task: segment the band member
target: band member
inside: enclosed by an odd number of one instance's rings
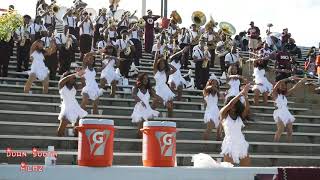
[[[150,81],[147,75],[148,74],[143,73],[139,74],[135,85],[132,91],[132,96],[134,99],[136,103],[133,112],[131,116],[132,120],[133,123],[137,123],[138,127],[137,136],[141,138],[142,134],[140,130],[142,128],[144,119],[146,121],[150,119],[159,115],[159,112],[154,110],[151,107],[149,103],[150,97],[150,96],[153,97],[155,103],[155,99],[160,99],[156,93],[155,92],[150,83]]]
[[[138,24],[133,24],[132,23],[131,28],[129,31],[130,36],[130,40],[134,43],[135,51],[133,58],[134,60],[134,64],[137,66],[141,65],[140,64],[140,59],[142,56],[142,44],[140,38],[143,37],[143,33],[141,29],[136,25]]]
[[[1,54],[0,63],[0,77],[7,77],[8,75],[8,68],[10,57],[11,56],[13,51],[14,43],[13,37],[11,37],[9,41],[1,40],[0,41],[0,56]]]
[[[66,14],[65,14],[63,18],[64,22],[65,31],[66,33],[69,29],[69,33],[73,35],[78,39],[79,39],[79,35],[76,29],[77,25],[77,24],[79,20],[76,16],[73,15],[73,10],[71,9],[69,9]]]
[[[168,110],[168,117],[172,117],[173,115],[173,99],[175,95],[171,90],[167,84],[167,81],[168,77],[176,72],[176,68],[168,63],[165,56],[156,55],[155,60],[153,66],[154,78],[156,82],[155,89],[156,93],[160,98],[156,104],[156,107],[160,105],[159,102],[163,102],[162,103]]]
[[[103,50],[102,49],[104,59],[102,62],[102,69],[100,78],[100,82],[101,88],[105,88],[106,83],[107,84],[112,87],[111,88],[110,97],[114,97],[115,95],[116,89],[116,85],[120,79],[119,73],[118,75],[116,72],[114,66],[116,66],[118,67],[120,63],[120,60],[116,57],[117,53],[117,51],[110,42],[109,42]]]
[[[184,49],[184,48],[187,50],[183,51],[183,56],[182,63],[184,68],[186,69],[188,65],[189,53],[190,49],[190,45],[192,38],[192,36],[188,30],[185,30],[187,29],[183,27],[181,30],[181,34],[179,34],[178,39],[179,44],[180,48],[180,49]],[[171,37],[173,36],[168,36]]]
[[[58,62],[57,51],[56,51],[51,54],[52,55],[45,56],[45,63],[48,68],[50,72],[49,78],[52,80],[55,80],[56,76],[56,74],[58,66]],[[55,38],[53,36],[53,27],[48,27],[48,32],[46,32],[44,33],[45,37],[41,38],[41,40],[44,44],[44,49],[49,49],[51,44],[52,44],[51,41],[54,41],[54,46],[58,46],[55,43]]]
[[[122,18],[120,22],[118,24],[117,32],[119,36],[118,35],[119,40],[121,38],[121,34],[119,34],[123,31],[121,30],[128,30],[129,28],[129,22],[130,24],[129,20],[132,16],[133,17],[136,12],[136,10],[131,16],[130,13],[131,12],[127,11],[122,15]]]
[[[30,25],[31,31],[31,37],[33,41],[38,40],[42,39],[41,38],[41,32],[43,31],[47,31],[46,27],[42,25],[42,23],[41,16],[37,16],[34,21],[35,22]]]
[[[251,51],[255,51],[257,50],[259,41],[258,40],[260,36],[260,29],[258,27],[254,26],[254,22],[252,20],[250,23],[250,27],[247,32],[247,33],[249,37],[249,48]]]
[[[193,54],[192,56],[195,63],[195,80],[197,89],[202,90],[205,86],[209,77],[209,66],[208,66],[211,55],[207,49],[205,49],[205,38],[203,37],[201,37],[198,45],[193,48]]]
[[[55,15],[50,12],[46,12],[43,17],[44,22],[44,26],[47,28],[52,27],[54,30],[55,28],[56,23],[56,19]]]
[[[38,9],[41,5],[43,8],[48,6],[45,1],[46,0],[38,0],[36,4],[36,16],[37,16],[39,12],[38,13]]]
[[[220,36],[221,41],[218,42],[217,45],[215,52],[218,56],[219,57],[221,70],[222,72],[226,72],[227,68],[226,70],[225,63],[225,57],[228,52],[229,54],[229,52],[226,46],[227,46],[227,39],[226,35],[222,34]]]
[[[43,88],[43,93],[46,94],[48,93],[49,79],[49,71],[44,62],[45,59],[44,56],[49,56],[56,52],[56,47],[54,41],[51,41],[50,48],[45,50],[44,49],[44,45],[42,41],[41,40],[37,40],[32,44],[30,52],[30,59],[32,62],[31,69],[29,73],[29,77],[25,85],[24,90],[25,93],[29,93],[30,90],[33,82],[38,78],[41,82],[42,80]]]
[[[170,75],[168,81],[169,86],[170,84],[171,89],[176,91],[177,95],[177,100],[180,101],[182,96],[182,91],[185,84],[186,86],[186,80],[182,77],[180,69],[181,67],[181,59],[183,55],[183,51],[186,51],[186,49],[177,52],[170,57],[171,62],[170,64],[176,68],[176,72],[175,73]]]
[[[81,23],[79,24],[80,32],[80,54],[80,61],[83,61],[84,54],[85,54],[91,51],[92,43],[93,25],[91,21],[90,17],[88,14],[88,12],[83,12],[83,19]]]
[[[279,142],[281,136],[285,128],[287,128],[287,138],[288,142],[292,142],[293,123],[295,119],[293,115],[289,112],[287,105],[287,100],[286,96],[290,96],[295,90],[303,85],[306,81],[306,79],[302,79],[290,89],[288,91],[287,87],[287,83],[288,83],[297,79],[294,78],[288,78],[278,81],[274,88],[272,92],[272,95],[275,102],[275,106],[277,107],[273,114],[274,119],[277,124],[277,130],[275,134],[274,139],[275,142]]]
[[[195,46],[198,45],[200,36],[201,36],[201,34],[198,30],[197,26],[194,24],[192,24],[190,28],[190,34],[191,38],[190,49],[191,55],[192,53],[192,51]]]
[[[96,19],[95,22],[96,23],[94,27],[94,32],[93,47],[95,48],[97,44],[97,42],[98,42],[104,38],[102,37],[101,36],[99,31],[101,27],[102,28],[105,23],[108,20],[106,14],[106,9],[104,8],[100,10],[99,15]]]
[[[231,49],[231,51],[225,55],[225,65],[226,69],[229,69],[230,65],[233,65],[237,67],[238,71],[238,72],[241,76],[242,72],[240,66],[240,56],[238,52],[237,51],[237,47],[235,46],[234,45]]]
[[[101,92],[99,88],[95,78],[96,76],[96,72],[93,66],[95,60],[94,53],[90,52],[90,53],[85,54],[83,61],[83,68],[85,72],[83,76],[82,75],[82,80],[83,88],[81,93],[82,95],[82,100],[81,105],[82,109],[86,110],[86,107],[90,100],[93,100],[93,105],[92,103],[93,108],[92,113],[94,114],[98,114],[98,109],[99,97],[101,94]]]
[[[174,39],[178,39],[179,33],[178,29],[177,24],[172,18],[169,24],[167,29],[167,33],[168,37],[173,37]]]
[[[152,15],[152,11],[150,10],[147,11],[148,15],[147,16],[143,16],[143,18],[146,22],[145,27],[145,40],[144,44],[145,48],[145,52],[150,53],[151,53],[153,44],[154,42],[154,22],[161,16],[156,15]]]
[[[254,61],[254,70],[253,74],[254,78],[254,82],[255,84],[252,89],[254,92],[254,105],[258,105],[259,101],[259,95],[262,94],[263,94],[264,105],[267,105],[268,99],[268,95],[272,90],[273,85],[270,83],[266,77],[265,72],[266,72],[264,66],[265,63],[264,62],[262,59],[258,59]]]
[[[218,141],[222,137],[219,137],[220,133],[221,127],[219,129],[220,123],[219,110],[218,106],[219,92],[219,82],[215,75],[213,73],[213,75],[208,81],[203,91],[203,96],[205,101],[205,105],[206,107],[204,117],[204,121],[207,125],[207,128],[203,136],[204,141],[205,140],[209,140],[209,137],[211,132],[214,127],[217,129],[216,138]]]
[[[128,39],[128,31],[126,30],[121,31],[122,39],[118,39],[116,43],[117,49],[118,49],[117,56],[118,57],[123,59],[125,60],[120,61],[120,63],[119,67],[121,75],[127,78],[129,77],[128,75],[132,61],[133,54],[135,49],[132,41]]]
[[[221,154],[224,155],[224,162],[228,162],[232,163],[240,164],[240,166],[250,166],[250,160],[248,152],[249,145],[244,136],[241,130],[244,126],[243,120],[248,114],[249,106],[248,95],[248,91],[251,84],[247,84],[241,92],[236,96],[232,96],[227,99],[226,104],[220,111],[220,116],[225,135],[222,145],[221,150],[222,150]],[[246,99],[244,104],[240,102],[240,98]]]
[[[24,15],[23,17],[24,21],[23,26],[17,29],[15,33],[18,44],[17,47],[17,71],[20,72],[23,70],[24,71],[28,71],[29,67],[29,62],[31,42],[31,36],[30,36],[32,29],[29,25],[31,17],[28,15]],[[24,67],[22,70],[22,63]]]
[[[206,39],[207,44],[209,52],[210,52],[211,56],[210,63],[210,67],[213,68],[215,63],[215,56],[216,58],[215,53],[216,55],[215,50],[217,46],[217,44],[220,40],[220,38],[217,32],[214,31],[214,27],[208,27],[207,29],[206,27],[205,33],[203,35]]]
[[[62,101],[61,102],[61,110],[58,119],[61,121],[57,130],[57,136],[64,136],[65,130],[69,122],[70,123],[76,125],[78,124],[79,119],[83,118],[83,117],[87,116],[88,113],[80,107],[79,103],[76,99],[76,93],[78,88],[79,88],[76,83],[76,79],[77,79],[84,75],[84,70],[77,69],[75,73],[65,72],[61,78],[61,79],[58,84],[59,89],[59,93],[61,97]]]
[[[61,75],[65,72],[70,71],[71,62],[72,62],[75,56],[75,52],[76,44],[73,42],[76,42],[76,37],[73,35],[67,32],[63,33],[59,33],[55,35],[55,38],[59,53],[59,74]]]

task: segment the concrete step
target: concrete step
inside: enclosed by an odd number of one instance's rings
[[[57,128],[59,124],[57,123],[40,123],[24,122],[20,122],[0,121],[0,134],[15,135],[32,135],[51,136],[55,136]],[[243,132],[248,142],[258,141],[263,142],[272,142],[275,132],[271,131],[259,131],[245,130]],[[202,129],[184,128],[177,128],[177,139],[184,139],[197,140],[202,139],[206,126],[204,124]],[[300,143],[320,143],[320,133],[313,133],[293,132],[293,142]],[[115,126],[116,130],[115,133],[115,137],[122,138],[131,138],[136,136],[137,131],[137,127],[133,126]],[[216,140],[216,129],[213,129],[212,134],[211,132],[210,140]],[[283,133],[283,140],[285,140],[286,133]],[[73,128],[70,124],[67,129],[72,129]],[[68,136],[68,131],[66,130],[65,134]]]

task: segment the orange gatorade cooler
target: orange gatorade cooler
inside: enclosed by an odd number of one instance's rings
[[[76,128],[79,130],[78,145],[78,165],[83,166],[101,167],[112,166],[113,156],[114,129],[114,121],[105,119],[81,119],[79,125],[80,126]]]
[[[146,121],[143,125],[143,129],[140,130],[143,132],[143,146],[142,155],[143,165],[149,167],[174,167],[176,158],[176,123],[174,122],[147,121]]]
[[[318,55],[316,59],[317,75],[318,74],[319,76],[320,72],[320,55]]]

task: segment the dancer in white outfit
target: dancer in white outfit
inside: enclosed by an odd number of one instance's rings
[[[131,116],[132,120],[133,123],[137,123],[138,125],[138,137],[141,137],[141,134],[140,129],[142,128],[144,119],[146,121],[150,119],[159,115],[159,112],[152,109],[149,103],[150,97],[151,95],[156,100],[157,96],[150,84],[150,81],[147,75],[148,74],[143,73],[138,76],[136,84],[133,89],[132,94],[132,96],[135,100],[136,104],[134,108],[133,112]]]
[[[182,96],[182,94],[183,86],[186,85],[186,80],[182,77],[180,69],[181,67],[181,59],[183,51],[181,50],[170,57],[171,63],[171,65],[175,67],[176,68],[176,72],[175,73],[170,75],[169,78],[168,83],[170,86],[172,90],[176,90],[177,96],[177,100],[180,101]]]
[[[244,83],[248,82],[247,81],[247,79],[240,75],[238,75],[238,70],[237,66],[233,65],[230,65],[228,71],[227,82],[227,86],[228,84],[229,88],[226,93],[227,93],[225,99],[227,99],[232,96],[235,96],[239,94],[240,90],[241,80]],[[244,98],[240,98],[241,102],[244,103]]]
[[[266,77],[265,73],[264,64],[265,64],[263,60],[262,59],[258,59],[254,61],[254,70],[253,74],[254,78],[254,82],[255,84],[252,89],[254,92],[254,105],[258,105],[259,103],[259,95],[262,94],[263,94],[264,105],[267,105],[268,101],[268,95],[272,90],[272,86],[273,86],[268,80]]]
[[[278,81],[277,83],[274,87],[272,94],[274,101],[275,101],[276,109],[273,114],[274,119],[277,124],[277,130],[275,134],[274,139],[275,142],[279,142],[281,135],[286,127],[287,131],[287,141],[290,142],[292,141],[292,136],[293,128],[292,130],[293,123],[295,119],[293,115],[289,112],[287,105],[287,100],[286,96],[292,95],[292,94],[297,88],[301,86],[306,82],[306,78],[302,79],[290,89],[288,91],[287,87],[287,83],[288,83],[298,79],[297,78],[291,77]]]
[[[219,88],[219,84],[218,80],[214,75],[213,78],[210,78],[207,83],[205,89],[204,87],[203,94],[204,98],[206,107],[204,115],[204,121],[207,125],[207,128],[204,134],[203,138],[204,140],[208,140],[211,132],[214,127],[217,128],[216,139],[220,141],[220,137],[217,135],[220,135],[219,129],[220,130],[222,129],[217,127],[221,126],[220,125],[220,121],[218,104]]]
[[[50,42],[50,48],[44,50],[44,44],[41,40],[37,40],[32,44],[31,49],[30,59],[32,62],[31,69],[29,73],[29,77],[25,85],[24,90],[25,93],[29,93],[30,90],[33,82],[37,79],[38,79],[42,81],[43,87],[43,93],[46,94],[48,93],[49,79],[49,71],[44,62],[45,58],[44,56],[49,56],[56,52],[57,48],[55,42],[53,41]]]
[[[221,154],[224,155],[224,161],[227,162],[239,164],[240,162],[240,166],[250,166],[250,160],[248,152],[249,145],[241,131],[244,126],[242,119],[247,116],[249,108],[249,104],[247,96],[248,91],[250,87],[250,84],[247,84],[241,92],[236,96],[232,96],[227,99],[226,105],[222,108],[220,112],[220,116],[222,120],[222,124],[225,134],[224,141],[223,139],[221,150],[222,150]],[[244,97],[245,101],[244,104],[240,102],[240,97]]]
[[[85,73],[83,72],[85,71],[77,69],[77,72],[73,74],[68,72],[64,73],[58,85],[59,87],[59,91],[62,101],[61,106],[61,110],[58,119],[60,120],[60,124],[57,131],[57,135],[60,136],[64,136],[65,129],[69,122],[75,125],[77,124],[79,119],[85,117],[88,113],[80,107],[77,100],[76,99],[76,93],[77,89],[76,78],[81,76]]]
[[[175,95],[171,90],[167,84],[167,81],[168,77],[176,72],[176,68],[168,63],[166,59],[163,57],[157,58],[158,56],[157,54],[153,65],[154,77],[154,78],[156,82],[155,89],[156,93],[161,99],[162,104],[167,107],[168,111],[168,117],[172,117],[173,105],[173,99]],[[159,106],[159,104],[156,105]]]
[[[82,80],[83,88],[81,94],[82,94],[82,98],[81,107],[86,110],[86,107],[89,102],[89,100],[92,100],[93,102],[93,114],[98,114],[98,107],[99,97],[101,94],[98,84],[95,79],[96,73],[93,66],[94,60],[94,53],[89,53],[85,54],[83,62],[83,68],[85,72],[83,76],[82,75]]]
[[[104,49],[103,52],[104,59],[102,63],[102,69],[100,78],[100,82],[101,88],[105,88],[106,83],[107,84],[112,87],[111,88],[110,97],[114,97],[115,95],[116,89],[116,85],[120,79],[120,75],[116,73],[114,66],[119,66],[120,59],[116,57],[116,50],[112,45],[110,42]]]

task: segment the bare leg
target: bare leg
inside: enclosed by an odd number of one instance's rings
[[[222,139],[221,135],[223,130],[223,127],[221,122],[220,122],[218,127],[217,130],[216,135],[216,139],[217,141],[221,141]]]
[[[264,92],[263,95],[264,105],[267,106],[268,104],[268,95],[269,93],[268,92]]]
[[[100,84],[101,88],[105,88],[105,86],[107,82],[105,79],[106,78],[101,78],[100,80]]]
[[[284,129],[284,125],[282,121],[280,119],[277,123],[277,130],[274,137],[274,142],[279,142],[282,132],[283,134]]]
[[[111,84],[111,90],[110,97],[114,97],[116,92],[116,86],[117,82],[115,81],[114,80]]]
[[[89,102],[89,98],[87,94],[83,94],[82,98],[81,107],[82,109],[87,110],[86,107]]]
[[[182,95],[183,86],[181,85],[179,85],[177,91],[178,96],[177,94],[177,100],[180,101],[181,101]]]
[[[69,122],[69,121],[64,118],[61,120],[60,119],[60,123],[59,126],[57,130],[57,136],[61,137],[64,136],[65,132],[65,130]]]
[[[142,134],[143,135],[141,131],[139,130],[143,128],[143,121],[142,121],[138,123],[137,126],[138,130],[137,131],[137,138],[142,138]]]
[[[25,85],[24,89],[24,93],[29,93],[30,90],[33,82],[36,80],[36,75],[34,74],[30,74],[28,79]]]
[[[210,133],[211,133],[214,126],[214,123],[211,121],[207,123],[207,128],[204,133],[203,135],[203,139],[205,140],[209,140]]]
[[[254,105],[258,105],[259,103],[259,99],[260,91],[257,89],[255,89],[254,92]]]
[[[227,155],[224,155],[224,162],[230,162],[228,163],[234,164],[233,159]]]
[[[292,141],[293,125],[292,123],[288,123],[287,126],[287,139],[288,143],[291,143]]]
[[[247,167],[251,165],[251,160],[249,156],[248,154],[248,156],[240,160],[240,166],[243,167]]]
[[[49,75],[42,81],[43,87],[43,94],[48,94],[49,82]]]
[[[167,103],[168,117],[171,117],[169,118],[173,117],[173,100],[169,101]]]
[[[93,114],[98,114],[98,110],[99,98],[98,98],[94,101],[93,102]]]

